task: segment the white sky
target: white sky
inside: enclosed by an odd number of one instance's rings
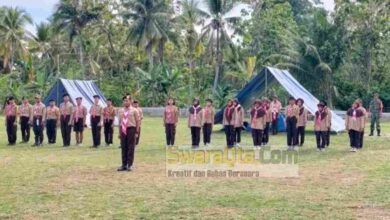
[[[18,7],[22,8],[28,12],[32,17],[34,22],[34,25],[28,25],[27,28],[30,31],[34,33],[35,31],[35,24],[39,24],[41,22],[46,20],[53,13],[55,5],[58,3],[58,0],[0,0],[0,6],[7,6]],[[324,4],[324,8],[328,10],[329,11],[333,11],[334,7],[334,0],[321,0]]]

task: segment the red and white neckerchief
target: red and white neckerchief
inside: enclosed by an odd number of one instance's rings
[[[50,108],[51,113],[55,113],[55,107],[53,106],[51,107]]]
[[[43,104],[39,103],[37,104],[35,104],[34,109],[34,115],[41,115],[42,113],[41,108],[42,110],[41,105]]]
[[[209,114],[209,107],[205,107],[204,116],[206,118],[208,118]]]
[[[26,114],[27,113],[26,110],[28,106],[28,104],[22,104],[20,108],[20,113],[22,114]]]
[[[76,122],[78,122],[80,117],[80,107],[82,106],[76,106],[75,117]]]
[[[128,122],[129,120],[128,121],[129,117],[128,118],[129,114],[129,110],[131,109],[128,109],[123,112],[123,113],[121,125],[121,130],[124,135],[128,134],[127,133]]]
[[[96,105],[93,105],[92,108],[92,117],[95,118],[96,116]]]
[[[12,116],[13,114],[12,115],[14,105],[8,104],[6,107],[6,116]]]
[[[104,117],[106,121],[108,121],[110,116],[110,110],[108,106],[104,109]]]
[[[319,128],[322,120],[322,111],[318,111],[318,116],[316,121],[316,125],[318,129]]]
[[[355,120],[357,119],[357,114],[356,109],[353,109],[352,115],[352,119]]]
[[[252,122],[255,123],[256,123],[258,114],[258,109],[259,111],[260,107],[254,107],[255,111],[255,113],[252,119]]]
[[[64,102],[61,111],[62,109],[62,113],[64,117],[67,115],[67,103]]]
[[[193,119],[196,120],[197,118],[197,116],[198,112],[196,111],[200,108],[199,104],[198,106],[194,107],[196,106],[192,106],[193,110],[194,108]]]
[[[173,110],[168,106],[167,106],[165,111],[166,119],[167,122],[171,122],[173,117]]]

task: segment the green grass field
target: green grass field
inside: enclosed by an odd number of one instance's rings
[[[383,124],[383,138],[365,137],[365,149],[356,153],[350,153],[346,134],[332,136],[331,147],[324,153],[317,152],[314,146],[314,136],[308,133],[305,146],[299,150],[299,178],[168,178],[165,174],[165,164],[164,131],[160,118],[146,118],[143,123],[141,146],[137,148],[136,155],[135,168],[133,172],[117,173],[116,169],[120,164],[120,150],[116,147],[93,149],[88,148],[91,143],[90,130],[86,131],[84,147],[72,147],[65,149],[61,147],[61,138],[57,139],[57,145],[34,148],[29,145],[6,146],[7,142],[4,127],[0,132],[2,138],[0,142],[0,219],[191,219],[390,219],[390,138],[385,136],[390,133],[390,123]],[[190,135],[183,118],[177,132],[177,144],[189,144]],[[220,127],[214,128],[213,144],[224,144],[224,134],[217,131]],[[285,143],[285,134],[281,134],[276,137],[271,136],[271,145],[280,145]],[[251,136],[245,132],[242,144],[251,144]]]

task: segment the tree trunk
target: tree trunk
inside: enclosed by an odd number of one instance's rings
[[[217,46],[216,54],[216,58],[215,75],[214,82],[212,92],[214,96],[216,93],[220,73],[221,63],[222,59],[221,61],[220,41],[220,30],[218,27],[217,32],[217,43],[216,48]]]
[[[166,40],[163,39],[159,40],[158,51],[159,60],[160,64],[163,64],[164,58],[164,49],[165,41]]]
[[[85,80],[85,72],[84,59],[83,46],[82,39],[80,44],[79,51],[79,55],[80,63],[82,71],[81,70],[82,78],[83,79]]]
[[[149,42],[145,49],[146,49],[147,57],[148,55],[149,65],[149,71],[153,69],[153,59],[152,46],[152,42]]]

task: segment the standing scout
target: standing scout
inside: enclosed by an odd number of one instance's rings
[[[70,146],[71,139],[72,121],[73,115],[74,109],[73,111],[74,106],[73,105],[70,101],[69,95],[64,93],[63,98],[63,103],[60,104],[60,108],[61,114],[60,121],[61,131],[63,142],[63,147],[67,147]]]
[[[35,141],[33,145],[31,146],[42,146],[44,135],[43,133],[45,121],[44,117],[45,115],[45,111],[46,107],[45,106],[41,101],[41,96],[37,95],[35,98],[35,105],[33,106],[33,110],[32,117],[30,123],[31,124],[32,124],[35,137]]]
[[[93,148],[97,148],[100,146],[101,140],[101,130],[103,119],[102,114],[103,116],[103,109],[100,105],[100,96],[96,95],[93,96],[94,100],[94,104],[91,106],[90,111],[90,120],[92,133],[93,143]]]
[[[111,99],[107,99],[107,105],[103,110],[103,116],[104,128],[104,132],[105,142],[106,146],[110,146],[113,144],[113,140],[114,128],[113,130],[115,116],[116,114],[115,109],[112,104],[112,100]]]
[[[86,107],[82,105],[82,97],[77,97],[76,100],[76,105],[74,109],[72,122],[74,133],[75,131],[76,145],[77,146],[81,146],[83,141],[83,133],[85,126],[86,128],[87,109]]]
[[[226,137],[227,147],[230,148],[234,147],[235,136],[234,131],[234,107],[233,102],[230,98],[227,102],[227,104],[224,110],[223,119],[223,123]]]
[[[205,146],[206,146],[210,145],[211,141],[212,127],[213,129],[214,121],[215,111],[213,107],[213,101],[210,99],[206,99],[206,105],[204,109],[203,110],[203,129],[202,127],[203,133],[203,142]]]
[[[270,106],[270,102],[268,98],[264,98],[263,101],[263,108],[265,112],[265,126],[263,132],[262,145],[267,145],[269,141],[269,135],[270,125],[272,121],[272,112]]]
[[[138,100],[134,100],[133,102],[133,106],[137,111],[138,109],[138,111],[140,118],[140,123],[139,132],[136,139],[136,146],[140,145],[139,144],[141,130],[143,117],[143,111],[141,107],[139,106],[139,102]]]
[[[288,106],[287,106],[285,111],[286,119],[287,142],[287,145],[289,150],[293,150],[295,146],[297,131],[297,122],[299,114],[299,109],[297,105],[295,103],[295,98],[291,97],[289,99]]]
[[[370,132],[370,136],[373,136],[374,134],[374,130],[376,124],[377,134],[379,137],[381,134],[380,118],[381,118],[383,110],[383,104],[381,100],[379,98],[379,94],[377,93],[375,93],[373,98],[370,103],[369,107],[369,111],[371,115],[371,127],[370,125],[371,130]]]
[[[30,125],[29,123],[32,116],[32,112],[33,108],[28,99],[24,97],[22,103],[19,108],[19,121],[21,129],[22,139],[22,143],[28,143],[30,138]]]
[[[179,111],[175,104],[175,100],[172,98],[168,98],[166,106],[164,111],[163,120],[163,124],[165,128],[166,138],[166,146],[169,147],[174,146],[175,142],[176,126],[178,122],[179,118]]]
[[[297,132],[296,141],[296,145],[301,146],[303,146],[305,139],[305,127],[307,123],[308,113],[306,109],[304,108],[303,103],[304,105],[304,100],[300,98],[298,99],[297,100],[297,104],[299,109],[299,113],[297,125]]]
[[[51,144],[55,144],[56,142],[57,126],[59,125],[60,121],[60,113],[61,115],[59,108],[55,105],[55,101],[52,99],[53,100],[49,100],[49,105],[46,109],[45,119],[46,123],[46,132],[48,139],[48,143]]]
[[[362,99],[359,98],[355,101],[357,102],[359,106],[358,109],[363,112],[364,117],[363,130],[361,133],[360,142],[360,146],[362,149],[364,141],[365,128],[368,117],[368,113],[366,109],[364,108]]]
[[[131,101],[127,96],[123,97],[124,107],[119,110],[119,138],[121,139],[122,157],[122,166],[118,168],[118,171],[130,171],[134,161],[134,153],[135,147],[136,137],[139,131],[140,118],[138,112],[135,108],[131,106]]]
[[[251,116],[250,114],[251,120],[251,125],[254,148],[257,149],[261,148],[263,137],[263,133],[264,127],[266,123],[266,112],[262,106],[262,105],[261,101],[257,99],[258,100],[255,100],[254,104],[251,110]]]
[[[360,149],[362,148],[361,141],[362,133],[364,129],[365,117],[364,113],[359,107],[359,103],[360,102],[356,101],[352,104],[352,107],[347,111],[345,123],[346,127],[347,132],[348,130],[350,140],[351,152],[355,152]]]
[[[188,126],[191,130],[192,144],[192,148],[197,148],[199,147],[200,139],[200,132],[201,130],[203,117],[202,108],[200,105],[200,103],[199,99],[195,98],[193,101],[193,105],[189,108],[188,125]]]
[[[327,116],[329,121],[327,130],[325,134],[325,145],[327,148],[330,144],[331,127],[332,113],[330,109],[327,105],[327,102],[325,101],[321,101],[324,105],[324,110],[327,114]]]
[[[278,121],[279,113],[282,107],[281,102],[279,101],[277,96],[274,96],[270,106],[272,113],[272,134],[275,135],[278,133]]]
[[[241,132],[243,128],[244,122],[245,111],[243,107],[240,104],[238,100],[239,99],[234,99],[233,103],[234,107],[234,145],[236,146],[240,146],[241,138]]]
[[[8,139],[8,145],[15,145],[17,140],[17,120],[18,108],[13,97],[9,97],[7,100],[6,105],[4,109],[4,113],[6,117],[5,123]]]
[[[325,103],[321,101],[318,105],[317,104],[318,109],[315,114],[314,128],[316,139],[317,147],[318,151],[324,151],[325,149],[328,129],[330,126],[330,119],[328,111],[326,111],[325,107],[326,107]]]

